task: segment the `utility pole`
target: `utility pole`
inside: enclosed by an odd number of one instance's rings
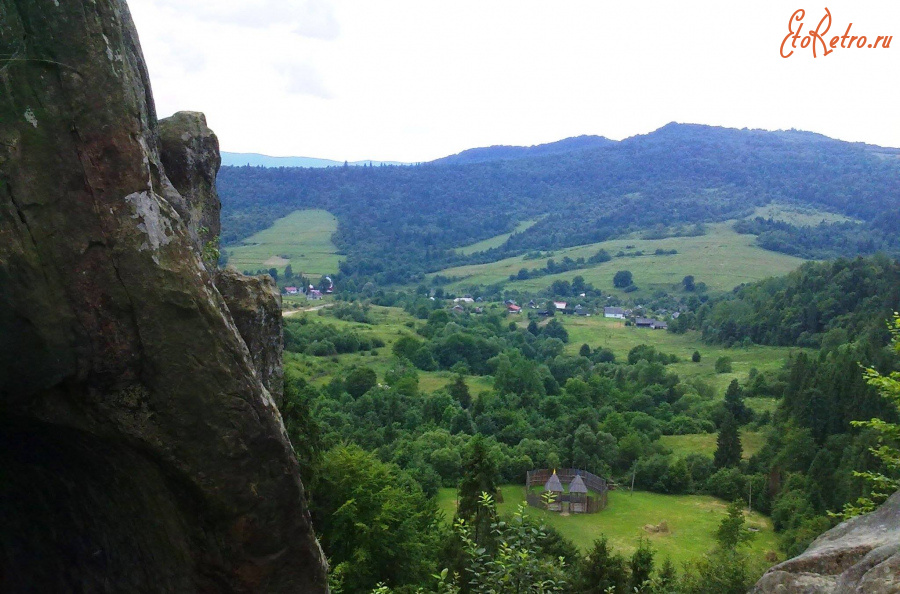
[[[635,479],[636,469],[636,464],[633,470],[633,474],[631,483],[630,496],[633,496],[633,491]]]
[[[753,480],[749,481],[749,503],[748,510],[751,514],[752,512],[752,481]]]

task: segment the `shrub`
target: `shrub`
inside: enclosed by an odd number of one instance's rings
[[[715,365],[715,373],[730,373],[732,370],[732,358],[725,356],[721,356],[716,360]]]

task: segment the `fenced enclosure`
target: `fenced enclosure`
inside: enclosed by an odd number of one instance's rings
[[[606,480],[587,471],[571,468],[553,470],[549,469],[539,469],[526,472],[525,499],[529,506],[553,511],[575,513],[596,513],[605,508],[607,503],[608,484]],[[554,497],[550,503],[546,503],[544,497],[545,487],[555,474],[558,480],[559,487],[551,486]],[[556,486],[557,481],[551,483]]]

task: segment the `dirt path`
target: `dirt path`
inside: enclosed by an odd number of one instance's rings
[[[292,310],[282,310],[282,317],[288,317],[298,313],[313,312],[335,305],[332,303],[328,303],[309,308]]]

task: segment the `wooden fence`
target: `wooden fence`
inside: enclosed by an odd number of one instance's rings
[[[576,475],[580,475],[589,493],[558,493],[550,507],[545,502],[543,498],[543,487],[554,471],[548,469],[540,469],[527,472],[525,489],[526,501],[530,506],[555,511],[568,511],[572,513],[593,513],[603,510],[607,505],[607,494],[609,487],[606,480],[592,473],[583,470],[567,468],[568,469],[557,469],[556,473],[561,483],[565,486],[569,485]],[[539,487],[541,491],[535,491],[534,487]]]

